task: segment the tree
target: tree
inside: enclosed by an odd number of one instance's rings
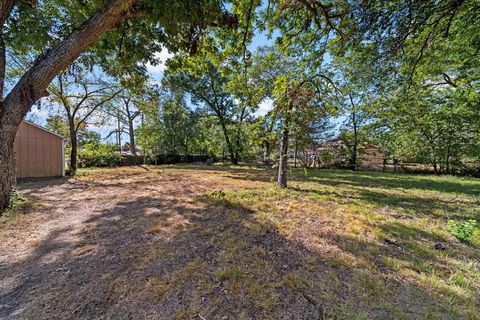
[[[151,103],[156,104],[157,101],[156,94],[152,91],[157,88],[149,88],[147,83],[141,82],[143,83],[125,83],[120,94],[115,97],[112,101],[104,110],[105,116],[111,120],[114,119],[118,129],[109,134],[116,133],[118,141],[121,134],[124,133],[128,135],[129,139],[130,148],[133,155],[137,155],[136,140],[136,133],[135,135],[136,124],[142,115],[142,109],[148,108]],[[120,143],[118,143],[120,148]]]
[[[230,159],[233,164],[238,164],[242,149],[242,132],[240,127],[247,119],[249,115],[247,108],[236,103],[232,95],[228,90],[227,85],[229,80],[221,72],[211,61],[207,61],[202,64],[198,58],[189,62],[188,66],[174,73],[167,73],[164,79],[164,83],[176,90],[180,90],[190,95],[194,104],[205,106],[204,111],[216,117],[221,128]],[[196,69],[201,67],[201,70]]]
[[[366,30],[375,49],[375,58],[388,68],[376,68],[375,72],[387,74],[389,79],[385,83],[382,95],[378,97],[374,114],[377,119],[371,132],[378,137],[383,137],[379,141],[395,160],[413,161],[431,165],[436,173],[446,173],[464,170],[473,171],[468,163],[476,164],[478,173],[480,155],[474,127],[478,128],[479,75],[478,71],[480,66],[478,61],[480,32],[477,26],[480,22],[480,4],[476,1],[447,1],[424,3],[393,1],[387,7],[382,1],[367,7],[369,15],[364,21],[366,25],[361,29]],[[395,17],[387,14],[395,10]]]
[[[101,35],[108,31],[119,30],[110,37],[106,36],[92,52],[94,56],[100,57],[103,61],[114,61],[116,44],[120,45],[123,63],[134,62],[131,66],[137,66],[136,62],[147,56],[152,56],[152,48],[159,52],[162,45],[166,44],[173,49],[195,48],[200,34],[208,26],[234,26],[236,19],[230,15],[222,13],[220,3],[210,0],[182,2],[182,6],[177,5],[179,1],[161,2],[149,0],[111,0],[101,7],[96,1],[86,3],[82,2],[70,5],[62,1],[24,2],[9,0],[0,0],[0,96],[3,97],[6,65],[6,50],[9,46],[32,57],[36,56],[32,64],[19,78],[0,104],[0,208],[6,207],[11,190],[15,182],[15,161],[13,151],[14,138],[20,124],[34,102],[48,94],[46,90],[52,80],[78,58],[85,51],[94,44]],[[138,24],[120,25],[124,20],[142,18]],[[126,33],[136,33],[142,36],[134,37],[125,37]],[[151,41],[154,35],[158,36],[157,41]],[[148,59],[155,63],[155,58]],[[123,47],[129,45],[128,51]]]
[[[51,114],[46,120],[46,128],[61,135],[65,137],[69,137],[69,124],[68,120],[64,116],[57,114]],[[98,144],[100,141],[100,135],[96,132],[88,130],[87,126],[84,122],[80,127],[77,133],[78,142],[78,146],[81,147],[88,143],[93,143]],[[78,120],[74,121],[77,122]]]
[[[75,175],[77,169],[78,147],[78,133],[99,110],[103,106],[116,97],[123,90],[110,83],[106,82],[92,76],[89,79],[81,67],[76,67],[72,73],[64,72],[57,76],[56,79],[49,88],[52,95],[50,100],[62,106],[67,120],[69,130],[68,134],[70,145],[70,156],[69,175]]]
[[[372,108],[375,100],[380,94],[383,82],[387,81],[385,75],[376,73],[377,68],[382,68],[374,61],[368,65],[364,63],[372,57],[375,48],[369,44],[358,44],[347,49],[339,48],[334,43],[330,46],[333,57],[330,64],[331,72],[331,78],[335,86],[335,103],[337,104],[339,112],[345,119],[343,123],[341,137],[345,144],[349,152],[349,167],[353,170],[357,169],[359,149],[362,143],[366,143],[363,127],[373,121],[372,117]]]
[[[85,22],[50,50],[39,55],[30,69],[27,70],[1,102],[0,109],[0,208],[5,207],[8,202],[12,187],[15,183],[15,161],[13,151],[13,142],[20,123],[35,101],[46,95],[46,89],[55,76],[61,72],[95,41],[103,33],[114,28],[118,22],[128,17],[131,13],[130,9],[138,0],[117,0],[110,2],[104,7],[97,11]],[[1,0],[0,5],[2,9],[0,16],[0,89],[0,96],[3,96],[5,77],[6,56],[5,31],[10,26],[5,24],[10,17],[16,2],[12,0]]]

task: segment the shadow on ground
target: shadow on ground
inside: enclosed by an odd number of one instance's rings
[[[68,207],[73,215],[89,201],[88,193],[74,194],[91,189],[102,192],[109,188],[121,188],[130,190],[130,195],[107,208],[88,207],[92,212],[79,224],[53,230],[38,244],[30,255],[16,262],[7,262],[0,265],[0,278],[4,280],[0,297],[0,318],[12,319],[235,319],[403,319],[431,318],[458,319],[465,316],[452,310],[452,301],[421,286],[396,277],[377,258],[371,258],[376,268],[368,270],[322,254],[279,233],[273,225],[260,221],[252,210],[227,200],[214,188],[208,193],[192,194],[180,185],[177,195],[153,190],[147,195],[137,195],[138,188],[148,188],[150,184],[140,182],[132,183],[106,184],[99,182],[73,182],[59,193],[65,201],[76,200]],[[394,248],[365,242],[333,233],[327,240],[353,256],[360,247],[377,255],[392,252],[391,256],[399,259]],[[253,171],[236,173],[226,169],[228,179],[254,179],[268,181],[267,175]],[[47,202],[56,200],[55,183],[46,185]],[[193,179],[183,185],[199,183]],[[411,258],[403,254],[406,263]]]

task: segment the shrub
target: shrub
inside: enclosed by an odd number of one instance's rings
[[[463,242],[468,242],[472,235],[477,224],[475,220],[471,219],[464,222],[455,222],[451,220],[448,223],[448,231],[459,240]]]
[[[79,166],[84,168],[85,167],[112,167],[119,166],[121,162],[121,158],[117,151],[115,146],[110,144],[86,144],[80,149],[79,154]]]
[[[128,156],[123,156],[121,157],[120,166],[136,166],[143,165],[145,161],[145,159],[143,155],[126,155]]]

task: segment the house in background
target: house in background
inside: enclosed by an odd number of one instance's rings
[[[380,148],[374,145],[368,145],[367,147],[360,150],[359,157],[359,167],[363,169],[378,170],[383,170],[385,163],[385,155],[380,149]]]
[[[321,143],[320,143],[316,151],[320,161],[320,166],[328,168],[333,167],[343,167],[348,166],[349,155],[345,143],[340,140],[333,140]],[[359,148],[357,162],[357,167],[366,170],[384,170],[385,153],[377,146],[371,144],[363,148]]]
[[[32,123],[24,120],[20,125],[14,141],[14,150],[16,162],[16,172],[17,178],[48,177],[60,177],[65,175],[65,146],[66,138],[56,133]]]

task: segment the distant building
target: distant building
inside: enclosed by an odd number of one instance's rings
[[[348,156],[347,147],[343,141],[339,140],[333,140],[325,142],[319,144],[316,150],[317,157],[319,158],[320,166],[327,167],[340,167],[348,165]],[[362,169],[373,170],[383,170],[385,155],[379,147],[371,144],[364,148],[359,148],[358,162],[357,166]]]
[[[377,146],[373,145],[368,145],[367,147],[360,150],[359,155],[359,167],[365,169],[381,170],[384,168],[385,154]]]

